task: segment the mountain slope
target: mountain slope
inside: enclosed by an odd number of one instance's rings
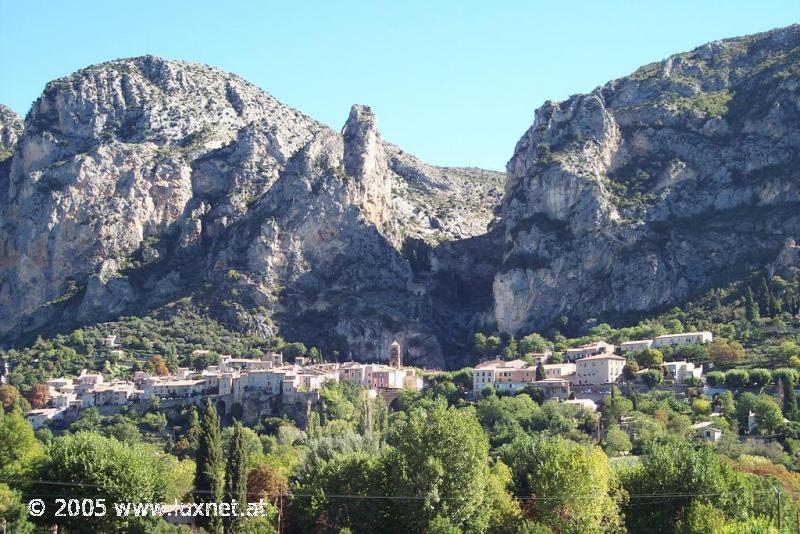
[[[484,231],[499,196],[500,174],[430,167],[381,140],[374,114],[366,106],[354,106],[341,135],[286,106],[240,78],[214,68],[148,56],[95,65],[49,84],[30,112],[7,168],[0,214],[0,276],[0,333],[8,344],[34,332],[105,319],[123,313],[138,313],[186,296],[218,299],[217,312],[237,327],[274,331],[273,316],[289,321],[309,304],[328,316],[322,328],[366,331],[358,351],[381,353],[386,340],[404,333],[382,327],[390,301],[407,297],[412,272],[402,252],[406,239],[433,243]],[[439,210],[435,196],[468,190],[467,183],[496,192],[475,209]],[[349,315],[334,302],[320,302],[315,294],[331,289],[362,302]],[[435,340],[429,349],[435,358],[441,353]],[[355,328],[351,323],[365,317],[366,323]],[[414,327],[407,336],[427,330]]]
[[[162,312],[177,301],[233,329],[301,340],[356,358],[385,358],[391,340],[400,339],[408,362],[455,366],[469,335],[477,329],[519,334],[547,328],[567,317],[574,333],[589,321],[648,312],[684,302],[705,291],[774,267],[796,273],[800,258],[790,240],[800,233],[800,26],[711,43],[647,66],[584,95],[544,104],[516,147],[505,176],[481,169],[433,167],[383,140],[370,107],[354,105],[340,134],[288,107],[238,77],[213,68],[147,56],[103,63],[50,83],[21,126],[17,117],[0,107],[0,134],[6,156],[0,163],[0,345],[20,344],[34,336],[125,315]]]
[[[677,303],[698,291],[761,267],[774,259],[786,241],[800,232],[800,31],[799,25],[762,34],[715,42],[640,69],[628,77],[613,81],[588,94],[574,96],[564,102],[548,102],[536,112],[535,122],[519,142],[508,166],[508,180],[502,211],[504,230],[504,264],[494,281],[495,316],[501,331],[518,332],[547,325],[560,314],[579,320],[617,313],[648,310]]]

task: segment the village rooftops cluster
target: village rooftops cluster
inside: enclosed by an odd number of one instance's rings
[[[617,382],[622,374],[627,358],[614,353],[618,351],[622,353],[650,348],[712,342],[713,338],[711,333],[705,331],[663,335],[652,339],[623,342],[618,348],[602,340],[580,346],[566,349],[564,353],[564,363],[546,363],[550,357],[549,353],[533,361],[517,360],[506,361],[497,359],[480,363],[473,370],[473,392],[479,392],[487,386],[492,386],[497,391],[519,391],[531,385],[541,388],[546,396],[565,398],[570,396],[572,386],[588,386],[610,384]],[[703,370],[702,366],[695,367],[694,363],[683,361],[674,361],[663,364],[667,377],[677,383],[682,383],[688,377],[700,377]],[[537,368],[541,362],[543,374],[537,381]]]
[[[257,359],[235,358],[224,356],[220,365],[197,371],[181,367],[174,373],[162,376],[143,371],[135,372],[133,381],[114,380],[106,382],[102,374],[84,371],[76,378],[57,378],[46,381],[50,395],[50,407],[30,411],[28,418],[34,428],[62,419],[67,411],[97,406],[124,406],[149,401],[155,397],[180,403],[195,403],[207,396],[226,396],[233,402],[242,402],[247,399],[267,399],[281,394],[284,403],[293,403],[318,400],[320,390],[326,382],[347,382],[373,390],[421,389],[424,381],[413,369],[402,367],[398,355],[391,359],[395,366],[375,363],[311,363],[307,358],[299,357],[291,364],[284,364],[282,353],[270,352]]]

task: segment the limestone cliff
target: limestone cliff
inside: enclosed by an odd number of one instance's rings
[[[628,77],[613,81],[588,94],[574,96],[564,102],[548,102],[536,112],[534,124],[518,143],[508,167],[508,179],[502,210],[504,237],[503,266],[494,281],[494,313],[500,330],[518,332],[547,325],[560,314],[576,319],[650,310],[680,302],[695,292],[764,265],[777,256],[787,238],[800,234],[800,76],[800,25],[763,34],[715,42],[640,69]]]
[[[7,159],[11,154],[16,143],[22,133],[23,127],[23,123],[17,114],[12,110],[6,106],[0,104],[0,161]]]
[[[7,344],[38,331],[52,331],[125,313],[141,313],[179,298],[206,299],[210,313],[224,316],[234,328],[255,328],[271,334],[286,323],[326,331],[353,342],[352,353],[380,357],[387,339],[418,334],[434,340],[428,348],[435,360],[441,353],[427,325],[403,329],[401,322],[408,314],[411,268],[403,253],[406,239],[435,242],[482,232],[500,196],[481,201],[475,222],[469,209],[429,215],[433,203],[406,193],[431,182],[443,192],[485,178],[486,189],[499,190],[500,174],[432,168],[381,140],[374,113],[366,106],[354,106],[341,134],[286,106],[240,78],[210,67],[149,56],[101,63],[49,84],[26,117],[24,129],[8,108],[0,108],[0,133],[3,149],[13,154],[3,166],[0,220],[0,335]]]

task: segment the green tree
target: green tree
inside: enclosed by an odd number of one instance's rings
[[[473,345],[476,353],[479,358],[486,358],[487,354],[486,343],[488,338],[482,333],[476,332],[473,337]]]
[[[0,524],[4,524],[4,531],[15,534],[30,534],[34,532],[34,525],[28,521],[29,513],[27,507],[23,504],[21,493],[13,490],[6,484],[0,483]]]
[[[216,410],[210,400],[206,399],[201,426],[196,457],[196,467],[195,482],[196,500],[202,503],[218,503],[222,500],[224,485],[224,466],[222,458],[222,451],[219,419]],[[203,518],[200,524],[213,534],[220,534],[223,530],[220,516],[214,516],[210,518]]]
[[[532,333],[522,338],[519,343],[519,349],[521,354],[536,353],[543,353],[552,349],[552,344],[539,334],[537,333]]]
[[[772,379],[772,374],[769,370],[765,369],[758,368],[754,368],[749,371],[749,381],[751,387],[761,388],[771,383]]]
[[[609,428],[606,435],[605,444],[606,453],[610,456],[618,456],[627,453],[633,447],[626,432],[615,425]]]
[[[503,349],[503,358],[508,360],[512,360],[517,358],[520,356],[519,351],[519,345],[515,337],[511,335],[508,340],[505,347]]]
[[[725,383],[725,373],[718,371],[712,371],[706,374],[706,380],[710,386],[715,387],[722,387]]]
[[[775,366],[786,365],[790,363],[792,357],[796,357],[800,356],[800,348],[794,341],[788,340],[784,340],[777,346],[768,351],[768,355],[771,363]]]
[[[643,379],[647,386],[651,388],[662,383],[664,377],[663,372],[659,369],[648,369],[643,375]]]
[[[753,411],[756,417],[757,429],[758,433],[764,435],[770,435],[774,434],[783,427],[784,423],[783,419],[783,415],[779,406],[772,398],[766,395],[760,395],[753,408]]]
[[[638,372],[640,368],[637,362],[633,361],[628,361],[623,368],[623,376],[626,380],[631,381],[635,380]]]
[[[792,380],[791,376],[784,375],[779,378],[779,386],[782,396],[782,407],[784,416],[788,419],[793,421],[797,419],[798,415],[798,406],[797,402],[794,382]]]
[[[748,371],[744,369],[732,369],[725,373],[725,382],[726,386],[732,389],[739,389],[747,386],[750,380]]]
[[[745,292],[745,316],[748,321],[755,322],[760,319],[760,315],[759,308],[755,301],[752,289],[748,286]]]
[[[246,453],[242,425],[237,421],[233,427],[233,434],[230,446],[225,473],[225,502],[229,503],[238,502],[241,506],[246,507],[247,500],[247,469],[248,459]],[[224,518],[225,528],[225,532],[234,533],[238,532],[238,518],[233,516]]]
[[[771,311],[771,302],[774,298],[767,282],[766,278],[762,278],[758,297],[759,309],[762,316],[769,316]]]
[[[538,434],[534,436],[522,435],[500,449],[500,457],[512,470],[515,493],[519,495],[548,497],[529,501],[527,505],[530,515],[556,532],[612,532],[621,530],[621,519],[613,486],[612,474],[605,454],[597,447],[580,445],[557,436],[553,437]]]
[[[659,349],[648,348],[639,352],[636,357],[636,360],[640,367],[647,368],[653,368],[661,366],[664,360],[662,352]]]
[[[421,499],[398,503],[396,507],[399,515],[395,524],[404,526],[408,530],[422,532],[436,516],[446,517],[456,528],[481,531],[486,529],[490,514],[484,503],[489,474],[488,463],[489,446],[487,437],[473,414],[453,408],[439,402],[428,410],[413,408],[405,421],[401,421],[392,432],[390,442],[393,448],[387,453],[386,461],[388,476],[393,492],[398,495],[417,495]]]
[[[727,520],[724,513],[716,508],[712,505],[695,499],[690,506],[684,524],[675,531],[686,532],[687,534],[702,533],[720,533],[727,525]]]
[[[164,478],[164,460],[152,449],[143,445],[124,444],[116,439],[104,437],[96,433],[83,432],[57,438],[49,451],[49,457],[40,470],[39,479],[55,482],[51,485],[45,484],[36,487],[36,491],[40,491],[49,511],[54,507],[53,496],[64,495],[65,484],[69,485],[69,498],[104,498],[109,509],[114,503],[135,502],[163,502],[167,493]],[[118,517],[111,508],[103,517],[92,518],[92,527],[100,531],[144,532],[153,528],[157,522],[157,518],[133,517]],[[78,532],[86,531],[86,519],[79,517],[66,517],[58,519],[59,525]],[[44,516],[39,520],[44,524],[52,524],[53,516]]]
[[[546,376],[545,370],[542,363],[540,361],[536,367],[536,371],[535,378],[538,381],[545,380]]]
[[[21,396],[19,390],[15,386],[8,384],[0,384],[0,404],[3,409],[7,411],[11,409],[15,402],[20,399]]]
[[[499,336],[493,335],[486,338],[486,352],[487,356],[492,357],[496,357],[500,351],[502,345],[502,341]]]
[[[633,404],[630,399],[617,395],[614,396],[606,395],[603,402],[603,413],[608,421],[611,422],[617,421],[633,409]]]
[[[19,414],[15,412],[5,413],[0,409],[0,477],[12,479],[17,478],[23,478],[34,468],[36,464],[44,455],[43,448],[36,438],[31,425]]]
[[[744,359],[744,349],[742,345],[735,341],[716,340],[707,345],[707,353],[710,360],[715,366],[722,366],[731,365],[740,362]]]
[[[639,465],[621,474],[621,481],[624,488],[630,495],[671,495],[669,507],[656,500],[631,499],[625,511],[626,525],[631,533],[673,532],[677,521],[681,516],[681,511],[689,509],[696,499],[710,503],[732,517],[740,513],[748,498],[742,491],[735,473],[723,463],[713,449],[706,447],[695,449],[685,441],[674,441],[653,447],[641,460]]]

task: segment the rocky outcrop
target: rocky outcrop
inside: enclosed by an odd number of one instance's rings
[[[587,95],[577,95],[564,102],[549,102],[537,111],[534,124],[520,140],[508,165],[508,179],[502,210],[505,241],[503,266],[494,281],[494,312],[500,330],[515,333],[549,325],[560,314],[576,320],[651,310],[678,302],[703,289],[764,265],[776,256],[786,240],[800,232],[798,169],[800,158],[800,26],[762,34],[717,42],[642,68],[630,76],[610,82]]]
[[[10,156],[12,151],[23,131],[23,125],[22,121],[16,113],[6,106],[0,104],[0,162]]]

